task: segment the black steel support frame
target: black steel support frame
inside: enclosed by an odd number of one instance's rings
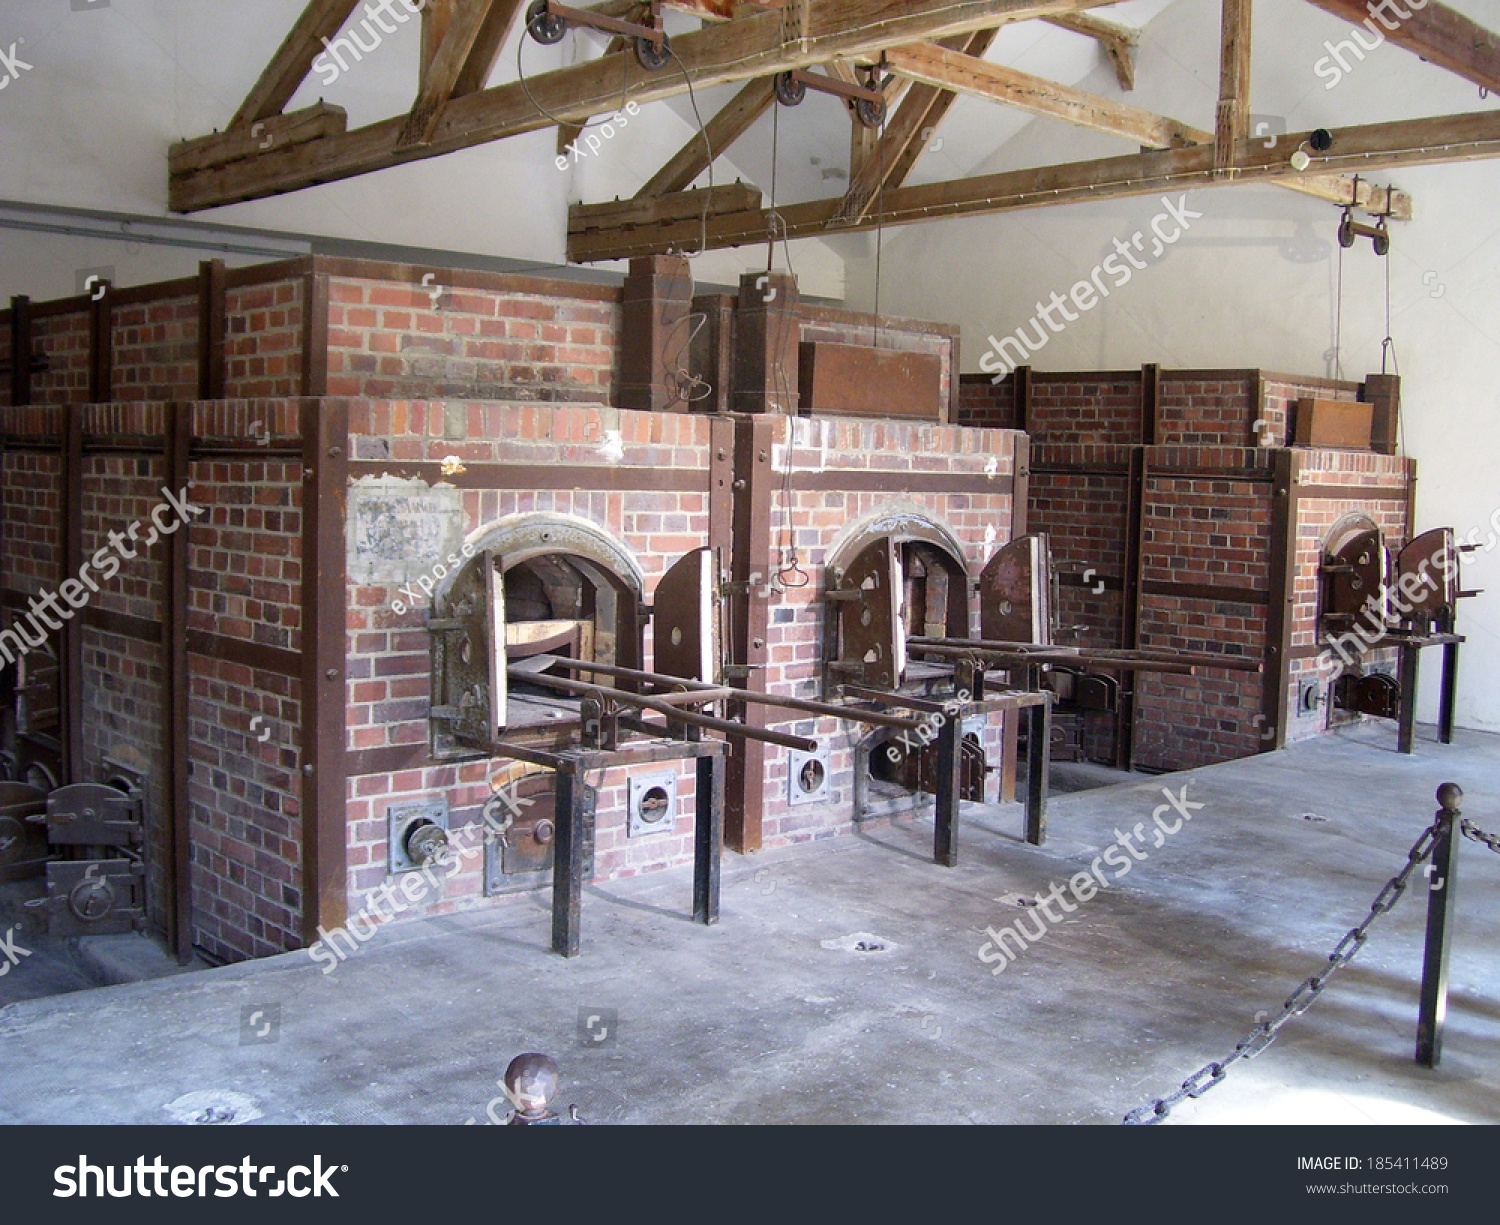
[[[934,845],[934,862],[943,866],[956,867],[960,813],[963,722],[974,715],[1026,710],[1028,720],[1028,767],[1025,827],[1027,844],[1039,846],[1045,844],[1052,695],[1044,690],[1034,692],[1007,690],[969,702],[956,709],[939,701],[878,690],[856,685],[843,685],[845,695],[944,717],[937,736],[937,766]],[[983,679],[983,672],[975,670],[976,684]]]
[[[1443,646],[1443,668],[1441,682],[1439,718],[1439,742],[1445,745],[1452,745],[1455,719],[1459,647],[1462,639],[1455,635],[1442,634],[1398,642],[1400,653],[1399,663],[1400,711],[1398,726],[1398,751],[1403,754],[1413,754],[1415,743],[1417,696],[1421,650],[1426,646],[1439,645]]]
[[[585,822],[589,819],[583,777],[590,771],[658,761],[696,760],[693,911],[694,921],[710,926],[718,923],[720,910],[720,878],[723,847],[724,756],[727,742],[711,740],[649,742],[614,751],[582,749],[551,753],[521,745],[496,742],[495,753],[551,768],[555,773],[554,810],[555,825],[552,915],[552,951],[568,958],[580,955],[581,909],[584,875]]]
[[[1450,953],[1455,903],[1460,811],[1456,807],[1442,809],[1437,813],[1438,831],[1430,859],[1428,912],[1416,1048],[1416,1062],[1422,1067],[1437,1068],[1440,1062],[1447,1007]]]

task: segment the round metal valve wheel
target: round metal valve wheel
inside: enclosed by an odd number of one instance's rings
[[[432,863],[447,849],[449,842],[447,832],[433,822],[425,821],[412,828],[407,834],[405,840],[405,849],[412,862],[421,865]]]
[[[90,876],[78,882],[69,893],[67,903],[70,911],[80,922],[96,922],[106,917],[114,908],[116,900],[115,890],[106,878]]]
[[[777,101],[786,106],[797,106],[806,98],[807,85],[796,78],[792,72],[784,72],[774,77],[773,91]]]
[[[555,824],[552,820],[543,819],[538,822],[534,828],[533,835],[537,843],[543,846],[551,845],[555,839]]]
[[[568,23],[566,19],[549,13],[547,0],[534,0],[527,10],[526,29],[533,39],[543,45],[553,45],[561,41],[568,31]]]
[[[649,38],[643,37],[635,39],[635,49],[638,62],[649,71],[657,71],[667,66],[673,55],[668,38],[664,35],[659,43]]]

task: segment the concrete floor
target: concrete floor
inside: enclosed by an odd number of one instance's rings
[[[14,1003],[0,1011],[0,1123],[234,1122],[456,1124],[505,1114],[495,1082],[515,1053],[542,1049],[559,1059],[565,1084],[560,1100],[596,1123],[1113,1123],[1232,1046],[1307,977],[1368,907],[1433,813],[1435,787],[1451,778],[1467,791],[1466,814],[1490,830],[1500,829],[1500,738],[1470,733],[1443,749],[1426,729],[1413,758],[1395,755],[1393,727],[1376,725],[1249,761],[1056,797],[1046,848],[1021,844],[1019,808],[987,809],[966,821],[957,870],[930,864],[930,821],[915,821],[725,864],[723,922],[711,930],[689,922],[690,873],[681,870],[587,890],[582,957],[570,962],[548,954],[548,894],[520,896],[487,913],[389,927],[327,977],[304,953],[163,980]],[[1271,1048],[1201,1100],[1178,1107],[1171,1123],[1500,1121],[1500,856],[1465,843],[1445,1061],[1435,1073],[1411,1062],[1426,894],[1422,880],[1377,928],[1363,954]],[[1185,782],[1202,810],[1125,878],[1082,906],[995,978],[976,955],[985,929],[1026,914],[1014,904],[1077,872]]]

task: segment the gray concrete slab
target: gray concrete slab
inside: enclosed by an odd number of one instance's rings
[[[1500,829],[1500,739],[1466,732],[1447,749],[1424,737],[1412,758],[1394,754],[1394,730],[1378,725],[1247,761],[1056,798],[1046,848],[1024,846],[1019,808],[977,810],[965,823],[958,869],[930,864],[931,823],[920,820],[725,863],[723,923],[709,930],[689,922],[691,874],[683,869],[587,890],[582,957],[569,962],[548,953],[548,894],[520,896],[488,912],[387,927],[330,975],[303,953],[164,980],[15,1003],[0,1011],[0,1121],[24,1123],[218,1121],[462,1124],[504,1114],[496,1079],[517,1052],[546,1050],[561,1062],[568,1101],[598,1123],[860,1122],[1110,1123],[1234,1047],[1264,1010],[1274,1010],[1366,911],[1434,811],[1433,791],[1449,778],[1465,787],[1467,815]],[[1198,1102],[1178,1107],[1173,1123],[1495,1121],[1500,1118],[1500,856],[1465,843],[1446,1058],[1436,1073],[1412,1064],[1426,886],[1421,885],[1377,927],[1363,955],[1271,1049]],[[1184,785],[1201,810],[1115,883],[1062,918],[997,976],[978,958],[986,927],[1041,920],[1015,904],[1080,871]]]

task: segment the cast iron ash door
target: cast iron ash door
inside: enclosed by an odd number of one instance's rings
[[[846,570],[835,574],[827,598],[835,603],[839,627],[839,653],[832,666],[839,682],[860,684],[874,689],[893,690],[899,686],[906,669],[906,632],[903,620],[902,595],[905,583],[898,544],[888,536],[870,544],[856,556]]]
[[[126,933],[145,929],[144,894],[144,865],[135,858],[85,861],[53,862],[47,865],[48,897],[39,900],[46,908],[49,936],[59,937]]]

